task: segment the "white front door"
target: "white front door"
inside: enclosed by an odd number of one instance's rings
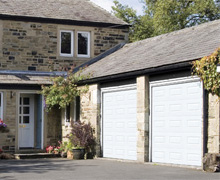
[[[201,166],[202,164],[202,141],[203,103],[203,96],[202,83],[199,81],[190,81],[184,82],[178,81],[174,81],[169,83],[152,86],[151,92],[152,104],[152,132],[152,162],[167,163],[186,165]]]
[[[19,121],[18,125],[19,131],[19,148],[33,148],[34,146],[34,95],[30,94],[22,94],[20,95],[19,106]]]
[[[136,89],[127,89],[123,90],[119,90],[107,92],[103,93],[103,133],[103,157],[124,159],[133,160],[137,160],[137,131],[136,110],[137,106],[136,99],[137,93]]]

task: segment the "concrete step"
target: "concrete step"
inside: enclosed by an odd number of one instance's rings
[[[33,153],[29,154],[30,153],[26,154],[14,154],[16,160],[17,159],[32,159],[47,158],[56,158],[61,157],[60,154],[43,153]]]
[[[23,149],[16,151],[16,154],[32,154],[41,153],[45,153],[45,150],[39,149]]]

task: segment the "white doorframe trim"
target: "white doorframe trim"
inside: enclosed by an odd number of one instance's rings
[[[21,94],[39,94],[38,91],[34,90],[20,90],[19,92],[18,90],[18,95],[16,99],[16,107],[17,105],[16,112],[16,125],[17,129],[18,143],[18,150],[20,149],[19,142],[19,132],[18,134],[19,128],[19,103]],[[42,128],[41,130],[42,134],[41,149],[43,149],[44,145],[44,110],[43,106],[44,108],[43,99],[44,98],[42,95]]]
[[[40,100],[42,100],[41,104],[42,102],[41,107],[41,112],[42,110],[41,117],[42,115],[41,119],[42,117],[41,130],[41,148],[43,151],[44,147],[44,97],[42,94],[41,97],[42,99]]]
[[[115,92],[119,91],[128,90],[137,89],[137,85],[135,84],[130,84],[128,85],[115,86],[109,87],[101,88],[101,109],[100,116],[101,114],[100,129],[100,143],[101,153],[103,157],[103,94],[106,93],[111,92]]]
[[[153,87],[169,85],[176,84],[191,82],[201,82],[202,96],[201,98],[203,99],[204,95],[204,89],[203,84],[200,79],[199,77],[195,76],[190,76],[188,77],[179,78],[175,78],[164,80],[154,81],[149,83],[150,85],[150,92],[149,90],[150,97],[149,95],[150,101],[150,107],[149,124],[149,162],[152,162],[152,89]],[[201,138],[202,144],[202,154],[204,154],[204,140],[203,142],[204,136],[204,123],[202,123],[202,140]],[[204,122],[204,102],[202,99],[201,109],[202,107],[202,118]]]
[[[4,106],[3,102],[4,104],[3,98],[4,100],[4,94],[1,90],[0,94],[1,98],[1,110],[0,108],[1,113],[1,117],[0,117],[3,121],[4,119],[4,113],[3,115],[4,111]]]

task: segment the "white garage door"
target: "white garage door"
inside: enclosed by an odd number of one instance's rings
[[[133,160],[137,160],[137,152],[136,148],[137,144],[137,134],[136,111],[136,89],[123,89],[125,90],[111,91],[107,92],[103,92],[103,123],[103,157],[114,158]]]
[[[203,94],[201,82],[197,81],[196,82],[191,81],[187,82],[177,82],[173,84],[169,84],[156,86],[152,86],[152,95],[151,93],[152,101],[152,158],[152,162],[169,163],[187,165],[201,166],[202,152],[202,109],[203,103],[202,98]]]

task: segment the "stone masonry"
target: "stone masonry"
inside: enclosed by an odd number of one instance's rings
[[[62,139],[62,133],[61,116],[61,109],[57,108],[59,107],[55,107],[48,112],[45,112],[45,117],[46,131],[45,133],[46,141],[44,145],[46,146],[53,145],[53,146],[58,145],[58,141],[61,141]]]
[[[4,105],[4,107],[7,107],[3,113],[3,121],[7,124],[9,131],[10,132],[1,133],[0,137],[0,148],[2,148],[4,152],[12,152],[15,150],[16,134],[16,113],[16,91],[14,91],[4,90],[3,92],[2,90],[4,101],[3,99]]]
[[[24,22],[18,21],[0,20],[0,56],[1,60],[0,65],[0,70],[28,70],[39,71],[62,70],[70,67],[71,66],[77,66],[104,52],[110,48],[122,42],[126,42],[128,39],[127,35],[129,30],[125,29],[120,29],[106,28],[90,27],[67,25],[50,24],[42,23]],[[60,30],[70,30],[74,32],[74,57],[63,57],[59,55],[60,37]],[[91,54],[91,58],[79,58],[76,53],[77,51],[77,31],[86,31],[91,33],[91,49],[90,47]]]
[[[96,156],[100,157],[101,155],[101,146],[100,142],[101,130],[101,122],[100,118],[101,100],[100,102],[101,93],[100,88],[98,84],[92,84],[94,85],[90,85],[89,88],[88,92],[81,97],[81,120],[86,122],[90,122],[93,128],[95,128],[96,146]]]
[[[209,94],[209,98],[208,113],[208,142],[207,147],[208,149],[208,153],[220,153],[220,117],[220,109],[219,100],[217,96],[212,96],[214,95]]]
[[[137,125],[138,131],[137,150],[137,160],[140,162],[148,162],[149,160],[149,80],[148,76],[140,76],[142,77],[137,77]]]

